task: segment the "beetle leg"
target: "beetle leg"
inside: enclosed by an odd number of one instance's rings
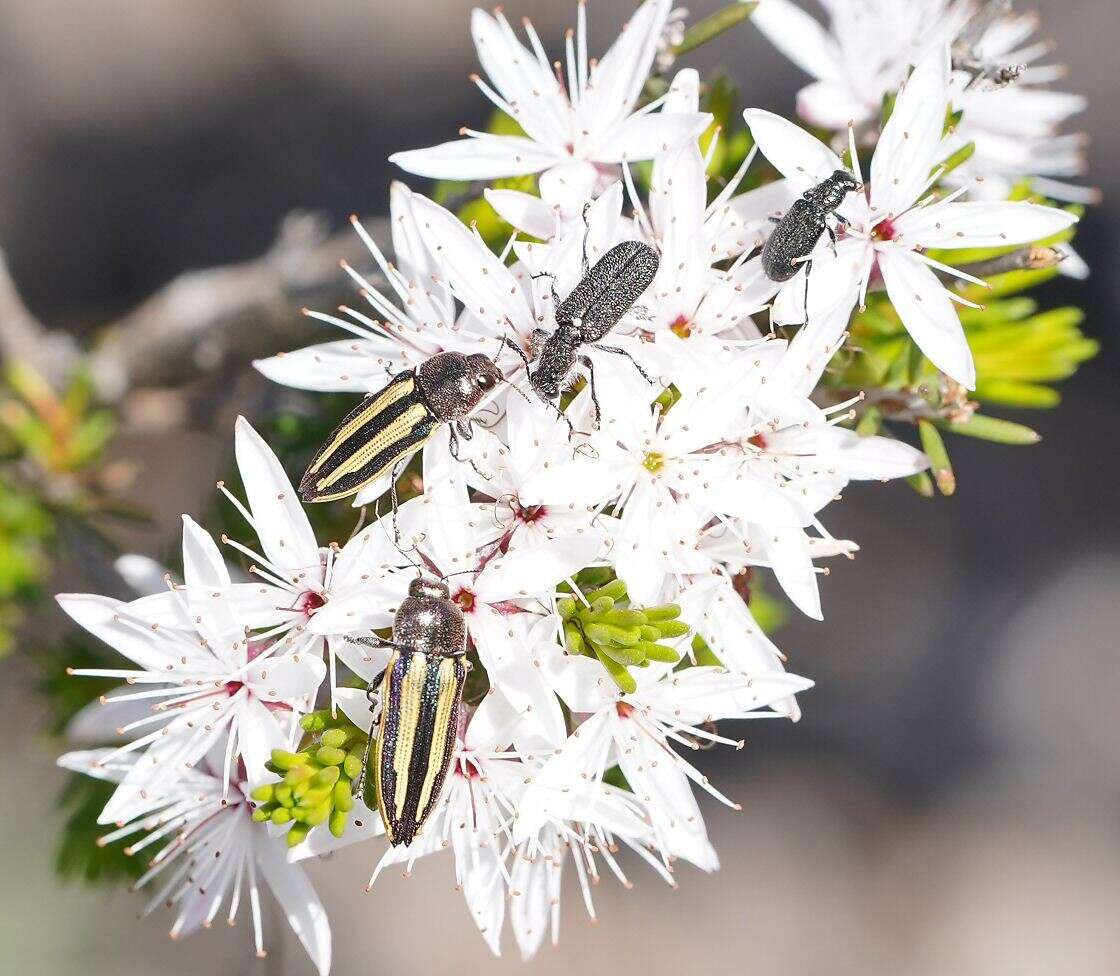
[[[590,230],[588,215],[591,205],[590,201],[583,205],[581,216],[584,227],[584,234],[582,244],[581,271],[582,277],[586,278],[590,269],[590,265],[588,253],[588,241]]]
[[[350,643],[358,644],[375,649],[386,649],[412,652],[413,648],[409,646],[389,639],[383,638],[372,632],[370,635],[358,637],[346,637],[345,640]]]
[[[767,216],[768,221],[776,225],[780,223],[783,218],[781,216],[771,215]]]
[[[645,380],[652,385],[656,385],[654,379],[650,377],[642,367],[627,350],[617,347],[604,345],[595,343],[590,345],[590,347],[599,351],[620,355],[630,360],[634,367]]]
[[[528,370],[530,362],[523,349],[515,342],[507,336],[502,336],[502,345],[511,349],[519,356],[527,371]]]
[[[450,442],[449,449],[452,456],[457,462],[469,464],[478,475],[486,481],[493,481],[490,477],[481,471],[473,459],[461,457],[459,451],[459,437],[469,440],[473,437],[473,431],[469,421],[456,421],[454,425],[449,427],[450,435]]]
[[[541,278],[546,278],[550,279],[550,285],[551,295],[554,305],[557,306],[562,302],[556,290],[555,280],[556,281],[555,275],[549,272],[542,272],[530,275],[531,281]]]
[[[578,361],[587,369],[588,380],[590,392],[594,413],[594,428],[598,429],[600,425],[601,413],[596,391],[594,367],[591,359],[585,355],[578,357]]]
[[[395,542],[399,549],[400,543],[400,538],[398,522],[398,514],[399,506],[397,492],[397,481],[408,462],[408,457],[398,462],[394,467],[391,473],[391,484],[390,488],[393,528]]]

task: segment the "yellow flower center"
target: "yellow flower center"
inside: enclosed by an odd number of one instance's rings
[[[664,467],[665,462],[665,458],[662,453],[650,451],[646,453],[642,462],[643,467],[652,474],[657,472]]]

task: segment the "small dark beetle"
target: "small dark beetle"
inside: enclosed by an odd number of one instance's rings
[[[826,232],[835,245],[836,235],[827,218],[833,215],[842,226],[847,222],[835,212],[850,192],[860,189],[861,185],[851,174],[843,170],[838,170],[825,180],[809,189],[794,202],[782,218],[770,218],[777,224],[762,250],[762,267],[768,278],[775,282],[784,282],[792,279]]]
[[[384,672],[370,683],[366,692],[372,702],[379,698],[381,708],[371,732],[361,782],[363,801],[379,810],[390,845],[408,845],[415,839],[436,804],[454,757],[463,690],[470,665],[466,660],[466,628],[461,608],[451,600],[446,582],[422,577],[413,580],[394,617],[392,641],[375,636],[350,639],[355,642],[392,651]]]
[[[654,382],[624,349],[599,343],[630,310],[653,281],[659,267],[659,255],[651,246],[638,241],[625,241],[611,248],[591,267],[588,261],[584,237],[583,278],[565,299],[561,300],[554,292],[556,329],[550,333],[543,329],[534,330],[530,340],[533,364],[529,369],[530,385],[545,402],[553,403],[559,396],[577,362],[587,369],[597,424],[599,417],[592,362],[588,356],[579,354],[580,347],[586,345],[598,350],[628,357],[647,381]]]
[[[494,361],[484,355],[442,351],[414,369],[395,374],[384,388],[368,397],[342,420],[313,460],[300,482],[299,495],[304,502],[324,502],[350,496],[413,455],[435,432],[441,424],[452,424],[452,454],[458,457],[458,436],[468,439],[472,436],[470,415],[504,377]]]

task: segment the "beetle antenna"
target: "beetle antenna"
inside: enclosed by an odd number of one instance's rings
[[[475,569],[467,569],[469,570],[458,571],[446,574],[440,578],[441,581],[445,581],[453,576],[467,574],[473,574],[478,571]]]
[[[418,574],[422,576],[424,572],[423,567],[409,555],[409,551],[419,555],[418,542],[423,540],[423,536],[413,542],[412,546],[406,548],[401,546],[399,534],[395,521],[394,523],[394,536],[393,545],[404,558],[417,570]],[[375,519],[380,522],[380,515],[379,511],[380,497],[374,502]]]

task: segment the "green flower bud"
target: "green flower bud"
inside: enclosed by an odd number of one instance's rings
[[[305,764],[308,760],[307,754],[297,754],[288,752],[283,750],[276,749],[272,751],[271,758],[272,763],[280,770],[286,771]]]
[[[352,780],[356,779],[360,774],[364,764],[364,757],[365,745],[357,746],[348,753],[343,763],[343,770],[346,776]]]
[[[646,663],[647,656],[638,642],[633,646],[616,646],[600,642],[595,645],[596,651],[601,654],[606,655],[619,664],[626,666],[639,666]]]
[[[292,848],[296,846],[304,840],[309,832],[310,827],[301,823],[294,823],[286,835],[286,842],[288,847]]]
[[[682,636],[690,632],[691,628],[686,624],[680,621],[674,620],[665,620],[656,623],[662,638],[670,638]]]
[[[681,606],[674,604],[666,604],[658,606],[646,608],[643,611],[649,623],[656,623],[662,621],[671,620],[679,617],[681,610]]]
[[[640,639],[640,635],[636,628],[626,628],[604,623],[588,623],[585,627],[585,633],[590,640],[600,644],[610,644],[629,647],[636,645]]]
[[[680,656],[674,649],[654,642],[642,641],[639,646],[649,660],[654,661],[668,663],[674,663],[680,660]]]
[[[598,600],[604,597],[608,597],[613,601],[618,601],[627,597],[627,590],[625,582],[620,579],[615,579],[601,587],[586,594],[587,600],[593,604]]]
[[[273,800],[275,784],[264,784],[255,788],[250,795],[252,800],[262,803],[267,803]]]
[[[271,821],[275,824],[282,825],[292,820],[292,814],[290,810],[284,807],[278,807],[271,812]]]
[[[325,766],[336,767],[342,764],[346,757],[346,753],[340,748],[324,745],[319,748],[316,754],[317,761]]]
[[[345,745],[348,735],[346,731],[342,729],[330,729],[321,735],[321,748],[317,756],[321,762],[330,762],[322,758],[322,747],[326,747],[338,749]]]
[[[331,834],[337,838],[341,838],[344,835],[347,824],[347,816],[345,811],[341,807],[337,807],[330,815],[328,824]]]

